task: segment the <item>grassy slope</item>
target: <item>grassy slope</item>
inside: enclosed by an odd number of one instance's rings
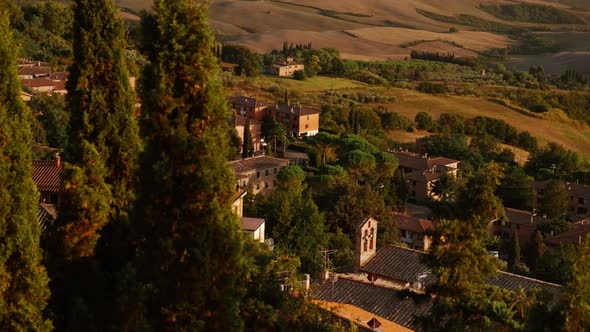
[[[433,117],[437,118],[443,113],[453,113],[462,115],[466,117],[485,116],[503,120],[512,125],[521,131],[528,131],[539,139],[541,143],[555,142],[586,156],[590,156],[590,127],[573,121],[568,118],[559,110],[552,110],[541,118],[535,118],[524,115],[500,105],[486,100],[482,98],[457,96],[435,96],[406,89],[366,86],[349,80],[320,77],[301,82],[286,78],[281,79],[277,78],[261,77],[260,78],[243,80],[237,87],[229,90],[228,94],[242,94],[274,101],[281,97],[264,90],[275,84],[283,88],[288,88],[294,101],[320,106],[322,97],[325,91],[336,89],[344,89],[348,92],[360,92],[391,96],[395,98],[395,102],[379,105],[413,119],[418,112],[423,111],[430,113]],[[403,135],[415,139],[420,132]],[[363,107],[374,107],[378,105],[365,105]],[[518,155],[523,154],[516,150]]]

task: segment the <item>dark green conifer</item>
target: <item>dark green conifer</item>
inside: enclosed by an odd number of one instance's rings
[[[21,99],[16,64],[17,49],[12,39],[12,35],[7,14],[0,3],[0,331],[47,331],[51,329],[51,323],[42,316],[49,297],[48,278],[44,268],[41,264],[42,254],[39,243],[41,231],[36,216],[38,201],[38,195],[31,177],[32,157],[32,134],[30,126],[33,120],[30,110],[26,108]]]
[[[130,86],[124,55],[125,42],[123,25],[118,16],[118,12],[111,0],[77,0],[75,8],[74,43],[74,65],[70,68],[71,74],[68,84],[68,103],[72,113],[70,123],[70,144],[67,150],[68,160],[75,165],[83,168],[86,151],[84,141],[95,148],[99,158],[106,168],[104,182],[109,185],[112,193],[109,203],[112,210],[111,215],[125,217],[129,202],[134,198],[131,190],[132,174],[136,166],[136,159],[140,144],[135,109],[135,95]]]
[[[234,180],[227,161],[229,112],[219,78],[217,61],[211,51],[212,34],[207,25],[207,7],[202,2],[190,0],[159,0],[154,2],[154,11],[143,19],[144,45],[149,63],[144,72],[142,86],[143,108],[141,118],[141,131],[145,141],[145,150],[140,159],[139,186],[136,213],[132,223],[138,246],[136,261],[128,268],[129,278],[136,278],[137,292],[125,298],[129,312],[125,325],[135,330],[172,331],[239,331],[244,326],[238,312],[244,291],[245,265],[242,256],[243,241],[237,217],[230,212]]]
[[[243,139],[242,154],[242,158],[244,159],[252,156],[254,150],[252,134],[250,128],[250,120],[247,116],[246,121],[246,122],[244,126]]]

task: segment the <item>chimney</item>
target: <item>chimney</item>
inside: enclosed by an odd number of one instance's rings
[[[56,152],[55,157],[55,166],[58,168],[62,167],[61,166],[61,158],[58,152],[57,154]]]

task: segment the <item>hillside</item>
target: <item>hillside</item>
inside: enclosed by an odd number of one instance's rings
[[[349,80],[324,77],[318,77],[304,81],[297,81],[292,79],[263,76],[256,78],[241,79],[239,83],[227,91],[228,95],[245,95],[264,99],[270,101],[281,101],[282,89],[288,89],[294,101],[321,107],[327,92],[338,91],[349,95],[359,93],[379,95],[382,99],[391,101],[376,103],[363,103],[361,107],[370,108],[382,106],[391,111],[412,119],[420,112],[428,112],[433,118],[437,118],[444,113],[457,114],[470,118],[478,116],[483,116],[502,120],[510,124],[520,131],[528,131],[543,144],[554,142],[590,158],[590,126],[569,119],[561,110],[555,109],[536,117],[528,116],[483,98],[471,96],[439,95],[426,94],[407,89],[382,87],[365,85]],[[396,132],[391,132],[391,138],[400,141],[407,141],[429,134],[425,132],[416,132],[411,134]]]

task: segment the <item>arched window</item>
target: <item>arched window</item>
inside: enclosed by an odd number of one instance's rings
[[[367,250],[368,242],[366,238],[365,238],[363,242],[363,252],[366,252],[368,249]]]
[[[372,250],[374,248],[375,234],[374,228],[371,228],[371,232],[369,248],[370,249]]]

